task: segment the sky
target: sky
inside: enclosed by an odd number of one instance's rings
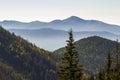
[[[120,0],[0,0],[0,21],[7,20],[16,20],[24,22],[28,22],[37,20],[42,21],[48,22],[53,20],[56,19],[64,19],[71,16],[77,16],[81,18],[91,20],[91,19],[103,21],[108,23],[120,25]]]

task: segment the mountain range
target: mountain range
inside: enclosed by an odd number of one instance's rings
[[[45,22],[37,21],[27,22],[29,23],[22,22],[11,20],[5,20],[0,22],[0,25],[4,26],[4,28],[9,29],[34,29],[49,28],[61,30],[65,30],[68,31],[71,27],[75,32],[78,31],[76,32],[81,31],[105,31],[117,34],[119,34],[120,30],[120,26],[110,24],[102,22],[103,21],[93,20],[87,20],[74,16],[72,16],[63,20],[54,20],[50,22]]]
[[[75,16],[71,16],[71,17],[61,20],[54,20],[50,22],[34,21],[26,23],[27,22],[22,22],[11,20],[5,20],[0,22],[0,26],[1,25],[8,30],[12,32],[13,32],[19,36],[20,36],[37,45],[38,46],[47,50],[53,51],[61,47],[65,46],[65,40],[66,40],[68,35],[67,33],[72,27],[74,34],[74,36],[76,41],[82,38],[84,38],[92,36],[98,36],[109,39],[113,40],[120,39],[120,26],[116,25],[114,25],[102,22],[103,21],[93,20],[86,20]],[[46,43],[49,43],[48,44],[53,47],[49,47]],[[57,44],[58,43],[60,44]]]

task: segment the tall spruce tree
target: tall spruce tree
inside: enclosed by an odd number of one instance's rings
[[[73,37],[72,30],[70,30],[69,35],[69,40],[65,41],[67,42],[66,50],[60,64],[58,74],[59,72],[59,80],[82,80],[83,71],[82,70],[82,65],[79,64],[78,54],[75,48],[74,40]]]

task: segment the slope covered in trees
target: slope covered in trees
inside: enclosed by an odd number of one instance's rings
[[[0,80],[40,80],[57,80],[56,66],[56,61],[59,61],[65,51],[65,48],[62,48],[58,50],[54,51],[53,55],[49,52],[34,45],[25,40],[18,36],[17,36],[13,33],[11,33],[5,30],[1,27],[0,28]],[[98,77],[99,78],[103,78],[99,76],[100,75],[104,75],[102,71],[100,71],[101,67],[104,71],[104,69],[106,65],[106,59],[108,55],[108,50],[110,50],[111,56],[112,58],[116,57],[114,56],[115,54],[113,53],[116,53],[115,48],[115,41],[113,41],[103,38],[95,36],[93,37],[91,37],[79,40],[80,41],[75,42],[75,46],[77,51],[79,55],[80,62],[83,66],[83,67],[86,72],[87,73],[92,75],[97,73],[98,72],[99,72]],[[108,67],[108,72],[110,71],[113,70],[113,72],[108,73],[111,74],[116,76],[118,73],[116,74],[117,67],[114,68],[114,67],[110,69]],[[54,61],[53,59],[54,56]],[[118,44],[119,46],[119,43]]]
[[[114,53],[115,42],[107,39],[95,36],[92,37],[90,37],[82,39],[76,42],[75,41],[76,47],[77,52],[78,50],[80,62],[84,67],[84,68],[87,73],[92,75],[97,73],[98,72],[100,68],[102,68],[107,64],[105,64],[106,62],[107,52],[109,48],[111,51],[112,56],[114,54],[113,51]],[[55,51],[54,52],[54,56],[56,57],[55,59],[59,61],[58,58],[59,60],[65,51],[65,48],[60,48],[62,49],[59,49]]]
[[[112,51],[108,50],[108,54],[106,58],[106,66],[99,70],[98,74],[96,75],[92,75],[90,79],[89,77],[89,80],[120,80],[120,52],[119,54],[120,50],[120,49],[118,40],[117,40],[115,45],[115,49],[114,56],[111,56],[111,52]]]
[[[0,80],[26,80],[22,74],[18,73],[10,66],[4,63],[0,62]]]
[[[24,79],[31,80],[47,80],[49,77],[49,80],[53,80],[56,79],[56,74],[55,72],[56,68],[54,62],[49,54],[50,52],[44,50],[39,48],[25,40],[18,36],[14,35],[14,33],[11,34],[11,33],[5,30],[1,27],[0,28],[0,79],[5,80],[7,80],[9,77],[9,80],[26,80]],[[16,77],[17,77],[17,79],[13,79]],[[2,75],[3,70],[4,72]],[[8,78],[6,77],[7,75],[8,77]]]

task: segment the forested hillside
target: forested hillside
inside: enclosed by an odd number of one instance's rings
[[[90,37],[82,39],[76,42],[75,41],[76,47],[77,52],[78,50],[79,55],[80,63],[83,64],[84,68],[86,72],[87,73],[92,75],[97,73],[99,70],[99,69],[104,67],[106,62],[106,58],[108,49],[110,49],[113,56],[115,47],[115,41],[113,41],[103,38],[95,36],[92,37]],[[56,58],[56,60],[60,59],[64,52],[65,52],[65,48],[60,48],[62,49],[59,49],[55,51],[54,50],[54,55]]]
[[[28,80],[48,80],[49,77],[49,80],[53,80],[56,79],[56,74],[55,69],[56,71],[55,63],[52,59],[50,55],[48,54],[51,52],[46,51],[43,49],[41,49],[32,44],[18,36],[16,36],[13,32],[12,34],[9,32],[5,30],[1,27],[0,28],[0,80],[23,80],[27,79]]]
[[[56,71],[60,60],[63,55],[64,51],[65,53],[65,48],[62,48],[55,51],[53,53],[37,47],[26,40],[25,40],[19,36],[17,36],[13,33],[11,33],[1,27],[0,28],[0,80],[57,80],[57,71]],[[105,72],[103,72],[105,68],[108,54],[108,50],[110,50],[111,54],[111,57],[114,58],[116,54],[115,49],[116,48],[115,46],[116,42],[103,38],[95,36],[91,37],[90,37],[82,39],[74,43],[79,56],[80,63],[81,63],[86,74],[91,75],[96,75],[99,79],[99,75],[104,75]],[[113,70],[110,74],[113,80],[117,74],[115,70],[117,70],[116,66],[114,69],[114,67],[110,69]],[[107,76],[103,76],[103,78],[107,78]],[[103,69],[102,70],[102,71],[99,70]],[[57,64],[57,68],[56,66]],[[91,80],[93,80],[92,78]],[[119,43],[118,44],[119,46]]]
[[[0,80],[26,80],[22,74],[18,73],[10,66],[4,63],[0,62]]]

